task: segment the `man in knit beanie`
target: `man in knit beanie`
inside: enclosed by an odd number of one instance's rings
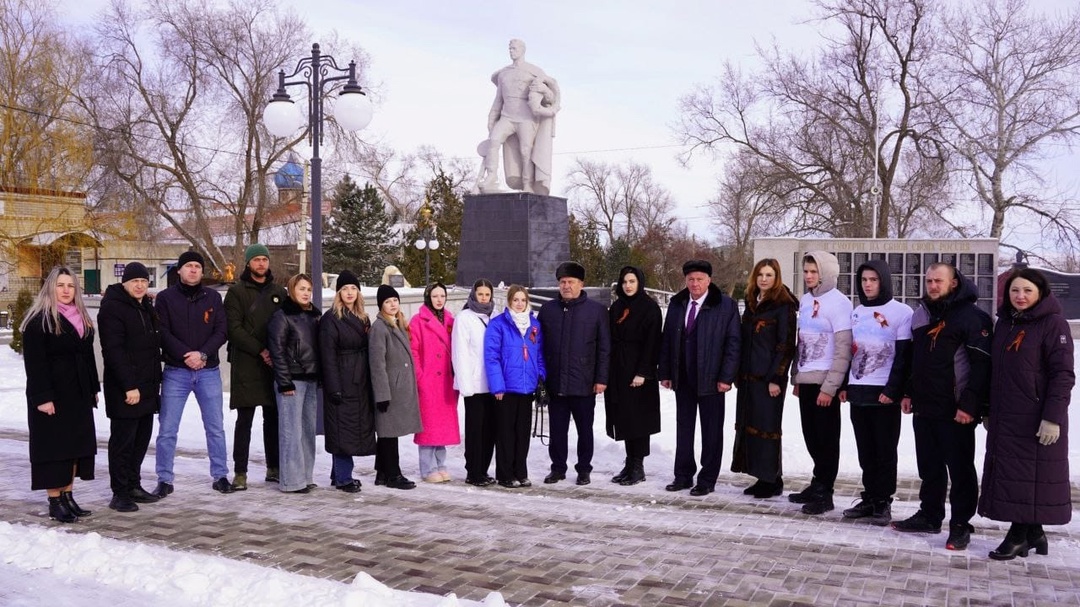
[[[277,482],[279,476],[278,417],[272,368],[267,343],[267,329],[270,319],[287,297],[285,289],[275,283],[270,267],[269,251],[265,244],[253,243],[244,251],[245,267],[237,282],[228,289],[224,302],[228,328],[231,389],[230,408],[237,411],[237,420],[234,432],[234,490],[246,490],[251,433],[256,409],[261,407],[263,420],[262,430],[266,464],[266,481]]]

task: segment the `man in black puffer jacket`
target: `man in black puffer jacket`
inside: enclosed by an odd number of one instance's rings
[[[569,422],[573,418],[578,435],[576,472],[578,485],[588,485],[591,481],[595,395],[605,391],[609,373],[610,339],[607,310],[601,303],[589,299],[584,291],[585,268],[573,261],[560,264],[555,274],[559,281],[560,299],[545,302],[538,315],[544,341],[544,356],[547,372],[546,384],[550,395],[550,444],[551,472],[543,481],[549,485],[564,479],[567,469]]]
[[[966,550],[973,529],[968,521],[976,514],[978,482],[975,464],[975,428],[989,396],[991,324],[990,316],[976,306],[977,288],[950,264],[934,263],[927,270],[924,295],[912,318],[912,362],[902,406],[903,413],[914,413],[913,427],[915,435],[917,464],[921,482],[919,511],[910,518],[892,524],[897,531],[939,533],[944,518],[946,492],[950,479],[953,485],[949,495],[951,510],[950,533],[945,546],[950,550]]]

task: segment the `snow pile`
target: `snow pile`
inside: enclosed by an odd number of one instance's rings
[[[501,607],[506,605],[500,593],[492,592],[482,603],[458,599],[453,593],[445,597],[392,590],[361,571],[349,585],[198,553],[175,552],[159,547],[104,538],[96,533],[70,533],[61,528],[44,529],[0,522],[0,543],[4,548],[0,569],[0,579],[23,578],[19,584],[5,584],[0,596],[8,607],[40,604],[46,595],[52,604],[139,604],[205,606],[255,604],[264,607],[289,607],[306,604],[357,607],[443,607],[466,606]],[[6,594],[20,587],[27,593],[23,596]],[[69,596],[56,596],[66,588]]]

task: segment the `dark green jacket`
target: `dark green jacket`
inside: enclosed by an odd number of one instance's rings
[[[224,302],[227,320],[229,361],[231,365],[230,408],[251,407],[276,404],[272,367],[264,363],[260,353],[267,348],[267,328],[270,318],[287,298],[286,290],[279,285],[274,284],[272,275],[268,270],[266,282],[260,284],[251,280],[250,271],[245,269],[239,280],[228,289]]]

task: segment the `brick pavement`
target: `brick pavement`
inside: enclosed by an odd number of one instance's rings
[[[608,606],[623,605],[1080,605],[1080,522],[1051,529],[1050,555],[997,564],[985,556],[1003,537],[1004,525],[976,518],[977,532],[966,554],[944,551],[945,535],[913,536],[841,520],[839,512],[857,493],[854,479],[842,479],[837,488],[837,510],[823,517],[806,517],[784,498],[760,501],[742,497],[743,478],[723,474],[717,492],[703,499],[663,492],[666,475],[657,473],[639,487],[615,489],[598,470],[590,487],[562,484],[516,491],[471,488],[460,481],[403,492],[371,485],[371,458],[359,458],[358,475],[365,482],[362,493],[350,495],[322,487],[307,495],[285,495],[258,480],[261,463],[254,462],[249,491],[223,496],[210,490],[205,461],[196,453],[179,453],[175,495],[130,515],[107,510],[108,484],[102,444],[97,464],[98,480],[77,486],[80,503],[96,512],[68,530],[164,546],[174,550],[203,552],[307,575],[349,582],[362,570],[392,588],[479,599],[496,590],[511,604]],[[24,434],[0,431],[0,519],[15,523],[49,526],[43,493],[30,491]],[[915,479],[904,479],[893,514],[903,518],[916,510]],[[152,479],[152,452],[144,469],[144,478]],[[1080,489],[1073,487],[1074,503],[1080,504]]]

